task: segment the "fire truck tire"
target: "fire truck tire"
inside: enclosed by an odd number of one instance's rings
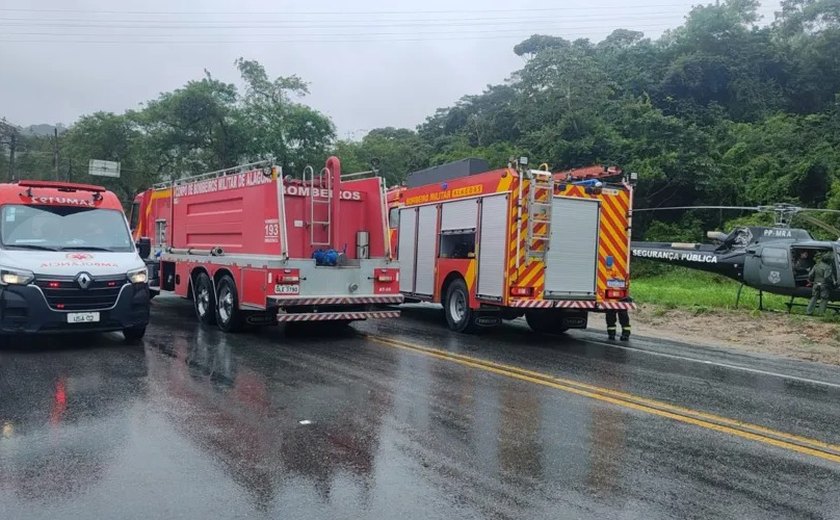
[[[526,321],[531,329],[535,332],[543,334],[560,334],[566,332],[569,328],[557,324],[562,322],[562,317],[553,312],[536,310],[527,312],[525,316]]]
[[[239,309],[239,304],[237,290],[234,280],[230,276],[226,275],[220,279],[217,288],[216,323],[223,332],[238,332],[243,329],[245,321],[243,311]]]
[[[444,303],[444,310],[447,323],[450,329],[457,332],[468,333],[474,333],[478,328],[475,322],[475,313],[469,308],[469,293],[466,284],[463,279],[458,278],[450,283],[447,288]]]
[[[216,303],[214,290],[212,282],[208,275],[204,272],[200,272],[194,277],[193,296],[194,306],[197,318],[202,324],[211,325],[215,324],[216,312],[215,314]]]

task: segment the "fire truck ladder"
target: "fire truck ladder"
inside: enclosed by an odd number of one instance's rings
[[[304,185],[310,186],[309,200],[310,212],[310,244],[313,246],[330,246],[331,228],[332,182],[332,177],[327,169],[324,167],[316,178],[314,170],[311,166],[307,166],[304,172]],[[316,206],[326,207],[326,220],[316,220]],[[315,231],[317,225],[321,225],[326,237],[326,241],[322,241],[316,240]]]
[[[554,186],[554,178],[551,172],[539,170],[531,170],[529,175],[528,200],[528,215],[526,249],[526,259],[544,259],[548,249],[551,225],[551,215]]]

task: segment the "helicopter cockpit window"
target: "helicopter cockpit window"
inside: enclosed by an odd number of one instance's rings
[[[783,248],[765,247],[762,251],[761,255],[762,263],[767,266],[784,268],[788,267],[789,263],[788,250]]]

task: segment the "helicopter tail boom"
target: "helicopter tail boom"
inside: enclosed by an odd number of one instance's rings
[[[633,241],[631,245],[631,251],[633,258],[643,259],[705,271],[725,276],[737,281],[742,281],[744,253],[722,252],[716,252],[712,246],[701,244],[648,242],[639,242]]]

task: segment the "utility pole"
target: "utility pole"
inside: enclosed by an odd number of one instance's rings
[[[15,168],[15,158],[18,134],[17,127],[6,122],[5,118],[0,118],[0,136],[4,135],[8,137],[9,151],[9,180],[15,180],[16,175]]]
[[[58,131],[57,126],[54,130],[54,135],[53,152],[54,158],[55,178],[58,182],[60,180],[59,171],[59,156],[58,135]]]
[[[16,144],[17,134],[13,131],[10,136],[10,144],[9,167],[9,180],[12,181],[16,180],[15,163]]]

